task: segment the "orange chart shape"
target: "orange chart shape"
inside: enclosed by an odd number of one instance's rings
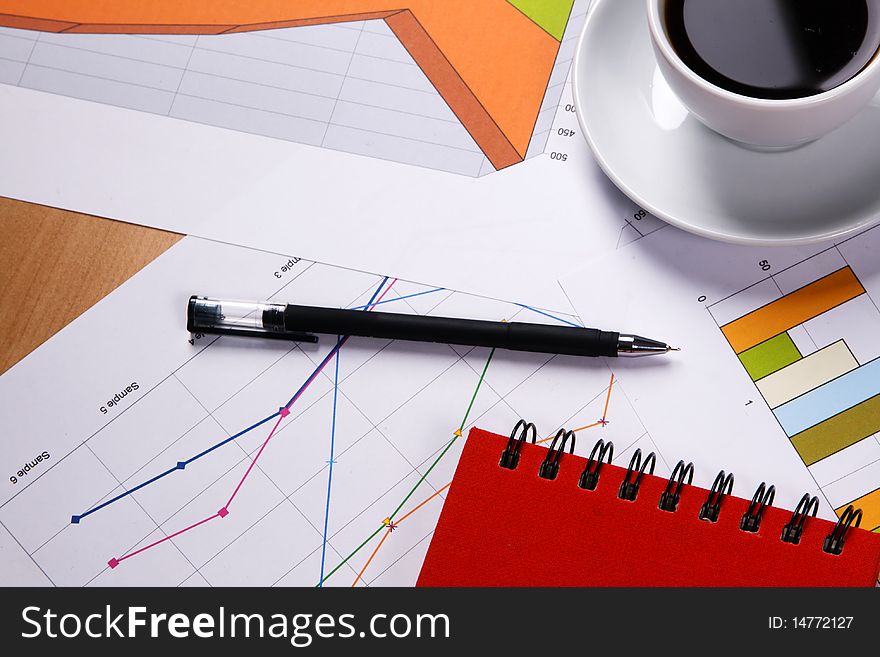
[[[208,2],[169,0],[0,0],[0,26],[49,32],[102,33],[220,34],[370,19],[384,19],[497,170],[524,160],[561,42],[506,0],[215,0]],[[570,5],[570,0],[545,0]]]

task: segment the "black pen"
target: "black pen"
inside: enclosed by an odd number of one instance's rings
[[[678,350],[662,342],[633,335],[587,328],[513,322],[504,322],[399,314],[381,312],[253,302],[232,301],[192,296],[187,306],[187,329],[192,333],[235,335],[309,342],[317,342],[316,333],[498,348],[520,351],[595,357],[637,356],[667,353]]]

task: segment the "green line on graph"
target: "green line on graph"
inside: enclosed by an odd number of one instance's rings
[[[395,516],[421,485],[430,473],[445,455],[462,434],[463,429],[466,425],[479,391],[485,378],[487,371],[495,352],[493,347],[490,352],[460,425],[453,438],[448,442],[440,453],[390,516],[389,521]],[[334,568],[324,576],[317,586],[321,585],[351,559],[387,526],[384,522],[369,536]]]

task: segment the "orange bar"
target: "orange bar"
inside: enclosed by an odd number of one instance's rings
[[[848,266],[758,309],[722,327],[722,331],[737,354],[741,353],[767,340],[793,328],[864,293],[865,289]]]
[[[861,508],[863,512],[863,516],[861,524],[861,529],[874,530],[880,529],[880,489],[877,489],[850,503],[856,508]],[[836,510],[837,515],[840,516],[849,504]]]
[[[442,94],[450,108],[475,141],[489,158],[495,168],[500,169],[522,161],[526,151],[520,153],[503,131],[498,130],[498,125],[483,103],[476,97],[432,37],[410,11],[404,11],[387,18],[386,22],[431,82]],[[527,148],[528,139],[522,144]],[[529,141],[532,132],[529,128]]]
[[[0,0],[0,26],[53,32],[122,33],[215,34],[380,18],[384,18],[497,170],[524,160],[559,48],[560,42],[506,0],[277,0],[214,0],[209,3],[165,0]]]

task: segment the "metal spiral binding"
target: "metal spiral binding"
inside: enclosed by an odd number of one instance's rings
[[[628,501],[635,501],[645,473],[653,475],[656,464],[656,455],[652,451],[643,461],[641,449],[636,449],[630,461],[623,481],[618,490],[618,498]],[[672,513],[677,510],[683,488],[693,483],[694,464],[678,461],[658,502],[658,509]],[[758,533],[766,509],[772,506],[775,498],[775,486],[761,482],[739,524],[740,530],[751,533]],[[808,519],[817,515],[819,505],[818,498],[807,493],[801,499],[787,524],[783,528],[780,539],[785,543],[799,544]],[[578,488],[592,491],[597,488],[602,467],[613,460],[613,443],[599,440],[595,444],[578,481]],[[575,432],[560,429],[554,437],[547,454],[540,466],[538,476],[545,479],[556,479],[566,447],[573,454],[576,440]],[[833,530],[824,538],[823,551],[832,555],[842,554],[846,537],[850,529],[859,527],[863,516],[863,511],[850,504],[841,515]],[[709,493],[699,512],[699,519],[717,523],[724,498],[732,493],[735,476],[722,470],[716,477]],[[514,427],[499,463],[500,467],[513,470],[518,466],[522,446],[529,438],[534,445],[537,441],[537,426],[520,419]]]
[[[835,527],[832,531],[825,539],[823,545],[823,551],[833,555],[840,555],[843,550],[845,538],[850,526],[859,527],[862,519],[862,509],[855,509],[853,505],[849,505],[840,517]]]
[[[619,489],[618,494],[618,498],[628,501],[635,501],[638,494],[639,486],[644,475],[647,469],[649,474],[653,474],[656,463],[656,455],[652,451],[642,463],[642,453],[640,449],[636,449],[630,462],[624,479]],[[637,471],[638,472],[634,480],[630,481],[632,474]]]
[[[580,476],[578,483],[579,487],[586,490],[595,490],[598,484],[601,470],[607,454],[607,462],[610,464],[613,458],[613,442],[606,443],[601,439],[594,445],[584,470]]]
[[[734,478],[733,473],[727,474],[722,469],[716,477],[709,494],[699,513],[699,519],[712,522],[717,522],[724,497],[732,493]]]
[[[799,544],[807,519],[811,514],[814,518],[817,514],[819,505],[817,496],[811,497],[808,492],[801,499],[791,517],[789,523],[785,525],[782,531],[781,538],[783,542],[794,544]]]
[[[766,487],[766,483],[762,482],[757,489],[746,512],[742,517],[740,524],[740,529],[746,532],[753,533],[758,533],[765,508],[772,505],[775,498],[775,486]]]
[[[538,476],[542,478],[551,480],[555,479],[558,473],[561,459],[566,447],[567,442],[571,439],[570,452],[568,453],[573,453],[576,441],[575,433],[561,428],[557,433],[552,442],[547,455],[541,465],[538,472]],[[561,443],[558,449],[555,447],[561,438]]]
[[[684,461],[680,460],[674,469],[668,481],[665,491],[661,494],[658,505],[661,510],[672,512],[676,511],[684,485],[690,485],[693,479],[694,469],[693,463],[689,463],[685,465]]]
[[[519,462],[522,445],[528,438],[531,433],[531,442],[536,444],[537,432],[536,426],[532,423],[528,423],[521,418],[516,424],[510,435],[506,448],[502,454],[499,464],[501,467],[512,470],[516,469]]]

